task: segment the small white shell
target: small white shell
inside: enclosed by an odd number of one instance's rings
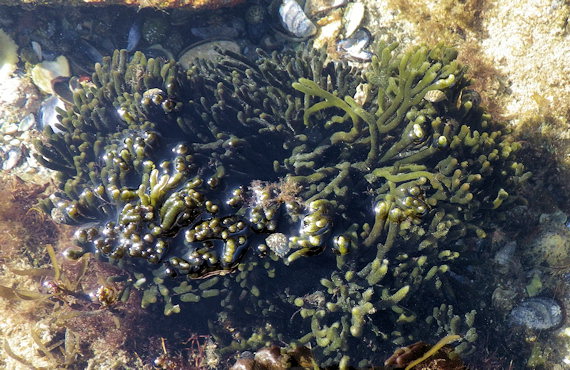
[[[41,45],[37,42],[35,41],[31,41],[31,43],[32,49],[38,58],[38,59],[40,62],[43,58],[43,54]]]
[[[295,36],[301,38],[306,38],[315,34],[317,30],[316,27],[306,15],[300,5],[294,0],[283,0],[283,1],[279,8],[280,19],[283,26],[286,30]]]
[[[444,92],[440,90],[430,90],[425,94],[424,99],[427,101],[434,103],[442,101],[447,98]]]
[[[371,85],[367,83],[365,84],[361,84],[357,86],[356,91],[354,97],[355,102],[362,106],[367,103],[370,97],[370,95]]]

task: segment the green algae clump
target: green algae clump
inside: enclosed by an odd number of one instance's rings
[[[267,54],[261,51],[256,62],[228,51],[218,63],[199,61],[186,71],[174,62],[148,58],[137,52],[130,60],[124,50],[96,65],[93,83],[74,93],[74,105],[61,113],[60,133],[46,127],[45,140],[37,143],[39,162],[58,172],[61,188],[42,204],[58,222],[82,225],[75,237],[79,245],[117,263],[132,275],[132,286],[143,291],[142,306],[164,301],[164,314],[190,311],[209,314],[210,330],[228,351],[258,348],[277,340],[317,346],[328,363],[370,358],[370,353],[389,353],[391,346],[434,332],[464,337],[463,347],[476,340],[473,306],[458,304],[448,276],[461,275],[473,259],[466,241],[482,238],[492,219],[514,201],[517,185],[528,176],[514,155],[520,146],[479,107],[480,96],[469,89],[464,67],[455,62],[456,52],[444,46],[414,48],[402,54],[395,53],[397,45],[381,44],[369,68],[363,74],[341,63],[326,62],[323,52],[306,50]],[[288,317],[298,325],[288,325]]]

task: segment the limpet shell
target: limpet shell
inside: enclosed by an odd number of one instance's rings
[[[30,113],[21,120],[18,125],[18,131],[23,131],[21,132],[27,131],[36,126],[36,121],[35,117],[33,113]]]

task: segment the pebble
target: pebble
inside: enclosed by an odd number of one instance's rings
[[[560,305],[555,299],[544,297],[532,297],[521,302],[516,306],[515,306],[509,315],[509,321],[514,325],[523,326],[529,329],[538,330],[542,330],[554,328],[561,324],[564,316]]]
[[[57,57],[55,61],[44,61],[34,66],[30,73],[34,84],[43,92],[47,94],[52,94],[53,90],[50,82],[55,78],[61,76],[67,77],[71,76],[69,63],[66,57],[62,55]]]
[[[27,131],[34,127],[36,124],[36,120],[34,114],[30,113],[21,120],[18,126],[18,130],[21,131]]]
[[[330,43],[335,42],[340,34],[342,29],[342,14],[341,9],[337,9],[332,11],[326,16],[322,18],[317,21],[317,25],[319,26],[319,31],[314,40],[313,41],[314,48],[319,48],[326,47]]]
[[[492,303],[493,307],[499,310],[506,312],[512,310],[515,301],[517,297],[517,292],[507,287],[503,287],[499,286],[493,291],[492,296]]]
[[[3,131],[5,135],[13,135],[18,132],[18,125],[11,123],[3,128]]]
[[[2,169],[5,170],[9,170],[13,168],[19,163],[22,156],[21,150],[17,148],[13,148],[8,151],[6,158],[2,164]]]

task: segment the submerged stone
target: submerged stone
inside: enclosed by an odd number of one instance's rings
[[[514,325],[520,325],[532,330],[540,330],[551,329],[560,325],[564,317],[562,308],[558,302],[552,298],[542,297],[534,297],[525,300],[515,306],[509,315],[510,322]]]

